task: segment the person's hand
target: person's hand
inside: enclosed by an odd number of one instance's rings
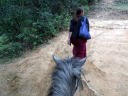
[[[71,45],[71,42],[69,38],[67,41],[68,46],[69,45]]]

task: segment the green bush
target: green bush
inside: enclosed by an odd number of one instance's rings
[[[0,45],[0,57],[1,59],[4,55],[5,58],[9,57],[10,58],[20,56],[22,53],[23,49],[21,44],[17,42],[13,42],[8,44],[2,45]]]

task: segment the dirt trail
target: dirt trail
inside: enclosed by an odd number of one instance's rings
[[[86,80],[87,78],[88,82],[89,88],[85,87],[84,91],[78,92],[78,96],[81,92],[81,96],[96,96],[94,95],[101,96],[127,96],[128,92],[127,90],[128,88],[128,50],[128,19],[124,13],[124,15],[122,14],[115,19],[113,20],[114,15],[119,13],[111,10],[111,12],[103,11],[103,9],[109,10],[110,6],[109,9],[106,4],[113,4],[114,0],[103,0],[100,4],[95,6],[95,10],[90,13],[90,19],[91,31],[92,39],[88,41],[88,59],[85,66],[84,65]],[[52,59],[52,55],[54,54],[62,58],[69,57],[67,56],[72,56],[71,52],[72,50],[72,46],[68,46],[66,42],[68,34],[68,32],[64,32],[59,34],[57,34],[59,35],[55,38],[49,41],[49,44],[40,47],[34,51],[26,53],[23,57],[16,60],[12,63],[4,65],[0,65],[0,96],[46,96],[48,89],[50,85],[51,75],[51,73],[55,65]],[[95,90],[97,94],[95,94],[89,89]],[[101,12],[97,10],[101,8]],[[100,5],[100,8],[96,7]],[[113,15],[112,13],[113,11],[114,13]]]

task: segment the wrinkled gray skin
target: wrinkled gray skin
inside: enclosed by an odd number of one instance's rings
[[[77,88],[80,84],[81,78],[81,68],[84,64],[86,60],[86,58],[79,60],[81,59],[72,59],[70,58],[62,60],[57,57],[53,56],[53,58],[57,66],[56,67],[54,73],[53,71],[52,79],[52,83],[49,94],[47,95],[50,96],[74,96],[75,92],[76,92]]]

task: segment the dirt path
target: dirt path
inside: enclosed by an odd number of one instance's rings
[[[78,92],[82,96],[94,96],[98,94],[100,96],[127,96],[128,92],[127,90],[128,88],[128,50],[128,21],[125,14],[121,14],[120,16],[116,16],[115,14],[118,14],[119,11],[111,11],[111,12],[103,11],[103,9],[109,10],[108,6],[104,4],[109,4],[109,6],[113,4],[114,0],[103,0],[100,4],[95,6],[96,9],[90,13],[90,17],[91,32],[92,38],[88,43],[88,56],[89,56],[85,66],[84,65],[86,79],[88,80],[88,84],[90,89],[95,90],[97,94],[89,93],[90,90],[86,87],[84,91]],[[58,36],[52,40],[46,45],[42,47],[40,47],[36,50],[31,52],[26,53],[26,55],[10,64],[2,65],[0,63],[0,96],[46,96],[50,83],[50,79],[52,70],[55,65],[52,59],[52,55],[55,54],[60,57],[63,58],[70,56],[71,56],[71,49],[72,47],[67,45],[66,42],[68,34],[68,32],[64,32],[59,34],[58,35]],[[117,18],[112,19],[115,15]],[[98,9],[102,10],[98,12]],[[97,6],[100,6],[99,9]]]

